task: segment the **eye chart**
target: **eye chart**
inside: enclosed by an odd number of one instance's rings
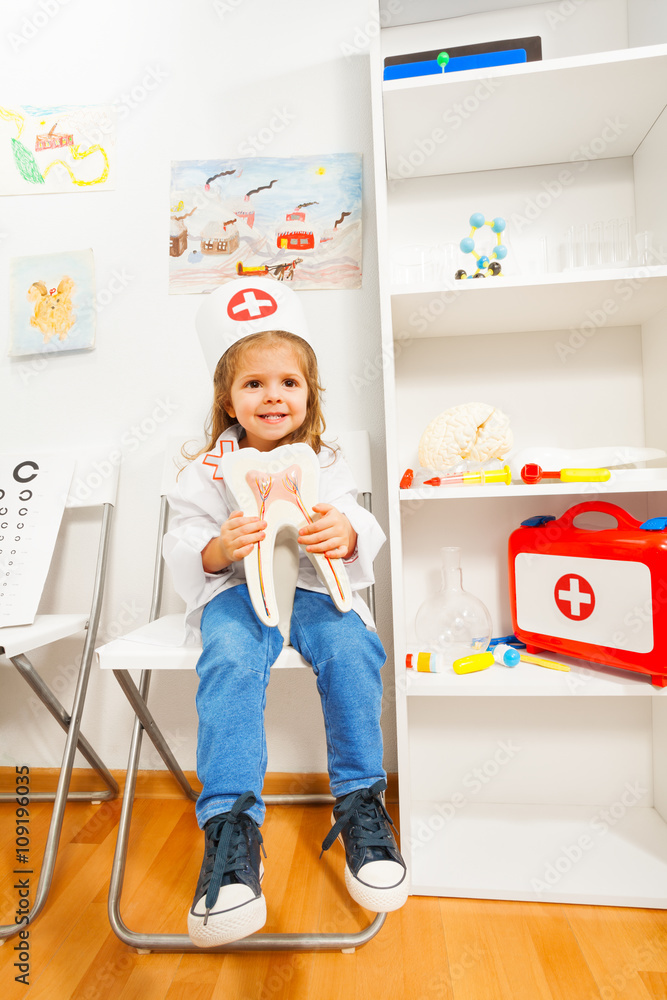
[[[2,627],[32,624],[34,620],[52,557],[74,469],[74,458],[68,455],[42,454],[0,455],[0,647],[2,643]]]

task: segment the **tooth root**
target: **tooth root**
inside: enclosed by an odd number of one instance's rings
[[[300,443],[279,447],[267,453],[248,448],[223,455],[220,466],[222,475],[239,508],[247,516],[257,515],[267,522],[265,537],[244,560],[245,574],[252,603],[260,621],[269,626],[278,626],[279,615],[274,574],[274,549],[278,532],[285,528],[292,529],[295,538],[299,528],[312,518],[311,509],[319,500],[319,463],[316,455],[308,445]],[[331,560],[319,553],[306,552],[339,611],[346,611],[351,609],[352,595],[344,565],[341,559]]]

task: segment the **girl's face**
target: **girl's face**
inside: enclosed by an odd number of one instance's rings
[[[307,383],[296,354],[287,343],[269,347],[254,347],[243,353],[230,390],[231,404],[226,411],[247,431],[240,447],[252,447],[260,451],[270,451],[303,424],[307,412],[308,392]]]

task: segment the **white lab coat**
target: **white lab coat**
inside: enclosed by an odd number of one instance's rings
[[[203,608],[217,594],[231,587],[245,582],[244,563],[240,560],[218,574],[205,573],[200,553],[211,539],[218,536],[220,528],[236,505],[223,480],[213,478],[216,466],[202,464],[207,455],[203,454],[192,461],[179,475],[176,486],[168,497],[172,513],[169,529],[164,538],[163,551],[176,591],[186,601],[186,643],[199,640],[199,625]],[[320,502],[330,503],[347,516],[357,535],[357,544],[351,556],[344,561],[353,595],[352,606],[368,627],[375,628],[369,609],[359,592],[374,582],[373,561],[385,540],[385,535],[374,517],[357,502],[357,489],[347,464],[339,450],[334,455],[324,446],[318,456],[320,464]],[[322,593],[328,593],[306,553],[301,552],[297,587]],[[242,429],[237,423],[222,434],[218,441],[233,441],[237,446]],[[217,442],[212,453],[220,454],[221,450]]]

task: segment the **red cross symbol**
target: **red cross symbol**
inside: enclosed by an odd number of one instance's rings
[[[228,304],[227,311],[230,318],[236,321],[252,321],[270,315],[276,311],[278,307],[276,301],[268,292],[254,288],[246,288],[233,295]]]
[[[595,606],[595,595],[592,587],[586,579],[576,574],[566,574],[559,579],[554,590],[554,596],[558,608],[567,618],[577,621],[583,621],[591,615]]]
[[[220,474],[220,461],[223,454],[235,451],[235,441],[228,441],[222,440],[218,442],[221,450],[219,454],[209,453],[202,459],[202,464],[213,467],[213,480],[223,480],[224,477]]]

